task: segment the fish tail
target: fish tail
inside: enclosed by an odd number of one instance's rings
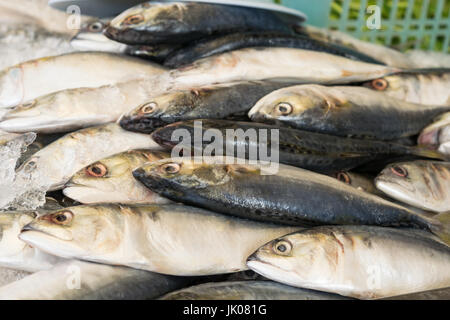
[[[449,212],[445,212],[438,214],[432,218],[430,223],[429,226],[430,231],[433,233],[449,246],[450,246],[450,210]]]
[[[412,154],[418,156],[427,158],[436,159],[447,161],[449,161],[450,157],[439,152],[434,150],[427,149],[426,147],[420,146],[415,146],[410,148]]]

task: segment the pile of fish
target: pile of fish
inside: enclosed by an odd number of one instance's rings
[[[81,30],[69,41],[70,49],[34,59],[23,57],[0,71],[0,191],[0,299],[355,299],[449,299],[450,291],[450,66],[435,64],[377,45],[369,44],[337,32],[314,28],[266,9],[199,2],[147,2],[131,8],[111,19],[82,18]],[[18,12],[15,20],[3,22],[14,36],[23,25],[45,31],[43,39],[63,33],[55,18],[48,26],[24,13],[21,25]],[[20,50],[5,50],[5,55],[20,55]]]

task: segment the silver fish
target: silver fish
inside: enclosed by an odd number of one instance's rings
[[[42,149],[36,153],[16,170],[18,174],[23,173],[31,176],[40,183],[51,191],[62,188],[67,181],[77,172],[86,166],[96,161],[120,152],[136,149],[159,149],[159,147],[148,135],[131,132],[123,130],[119,125],[113,123],[96,127],[91,127],[70,133],[55,141]]]
[[[301,83],[317,83],[340,84],[375,79],[392,73],[399,70],[394,68],[352,60],[327,53],[291,48],[263,48],[249,48],[236,50],[199,60],[190,65],[171,71],[172,87],[177,88],[188,85],[197,86],[237,81],[268,80],[277,80],[295,81]]]
[[[220,274],[246,270],[245,259],[261,245],[270,240],[301,228],[278,226],[229,217],[193,207],[170,205],[123,206],[117,205],[75,206],[43,215],[23,228],[20,239],[34,246],[63,257],[80,259],[109,264],[126,266],[166,274],[187,276]]]
[[[75,52],[57,56],[42,58],[25,62],[0,71],[0,106],[9,107],[22,104],[26,107],[32,105],[29,101],[46,94],[66,89],[84,87],[95,87],[162,74],[166,70],[162,67],[139,59],[110,53],[98,52]]]
[[[18,106],[5,114],[0,121],[0,130],[11,132],[30,132],[45,133],[66,132],[86,127],[113,122],[119,119],[122,114],[147,101],[152,97],[162,93],[163,90],[156,79],[141,79],[93,88],[80,88],[68,89],[45,95]]]
[[[346,296],[364,299],[376,299],[448,287],[450,286],[450,248],[443,244],[416,230],[410,230],[368,226],[324,226],[310,229],[294,233],[269,242],[249,257],[247,264],[249,268],[273,280],[298,287],[306,288],[340,294]]]

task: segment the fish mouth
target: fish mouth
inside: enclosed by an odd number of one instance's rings
[[[74,245],[71,241],[64,240],[56,237],[44,232],[35,230],[24,230],[18,235],[19,239],[30,245],[39,249],[49,254],[58,256],[64,258],[70,259],[76,257],[77,253],[82,253],[79,248]],[[70,254],[70,252],[75,252],[75,254]]]
[[[152,133],[156,129],[162,127],[168,124],[168,123],[164,121],[157,118],[153,118],[134,116],[124,116],[119,120],[119,125],[124,129],[129,131],[148,134]]]
[[[33,226],[33,222],[32,222],[22,227],[21,232],[19,235],[19,237],[22,241],[21,235],[30,232],[34,232],[43,234],[54,239],[57,239],[63,241],[69,241],[73,240],[73,237],[72,236],[62,237],[54,235],[46,231],[39,228],[37,228]]]
[[[424,145],[436,147],[439,145],[439,140],[440,130],[431,130],[430,132],[424,133],[421,134],[418,139],[418,144],[420,145]]]
[[[169,188],[169,183],[165,182],[165,179],[162,178],[157,175],[150,174],[145,171],[145,170],[141,168],[136,168],[132,173],[134,178],[141,183],[147,188],[156,193],[158,193],[163,192],[160,194],[164,194],[167,192],[165,192],[168,186]]]

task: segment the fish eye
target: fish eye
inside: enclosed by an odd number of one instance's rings
[[[88,26],[88,30],[92,32],[98,32],[102,30],[104,26],[102,22],[93,22],[95,23],[92,23]]]
[[[73,217],[73,213],[71,211],[65,210],[67,211],[62,211],[54,214],[51,219],[52,221],[53,222],[60,225],[64,225],[70,223]]]
[[[386,90],[388,86],[388,83],[386,79],[380,78],[381,79],[376,79],[371,82],[371,85],[375,90],[382,91]]]
[[[101,163],[97,163],[92,165],[91,165],[86,168],[86,174],[87,174],[94,177],[103,177],[107,174],[107,170],[106,166]]]
[[[144,17],[140,14],[137,14],[130,16],[125,19],[123,23],[123,24],[128,25],[138,24],[144,20]]]
[[[147,114],[151,113],[155,111],[158,105],[154,102],[150,102],[145,104],[140,108],[140,112],[146,114]]]
[[[408,175],[408,174],[407,170],[399,166],[393,166],[395,167],[391,167],[391,169],[392,173],[393,173],[398,176],[403,177],[407,177]]]
[[[175,163],[169,163],[161,166],[161,170],[165,173],[167,173],[171,174],[179,172],[181,167],[180,166],[179,164]]]
[[[338,180],[347,184],[351,184],[351,179],[349,175],[347,173],[343,172],[339,172],[336,176],[337,180]]]
[[[282,115],[287,115],[291,113],[293,109],[291,105],[289,103],[283,102],[281,103],[279,103],[276,108],[277,108],[277,111]]]
[[[283,240],[276,242],[273,247],[274,252],[279,255],[289,255],[292,249],[292,246],[290,242]]]

